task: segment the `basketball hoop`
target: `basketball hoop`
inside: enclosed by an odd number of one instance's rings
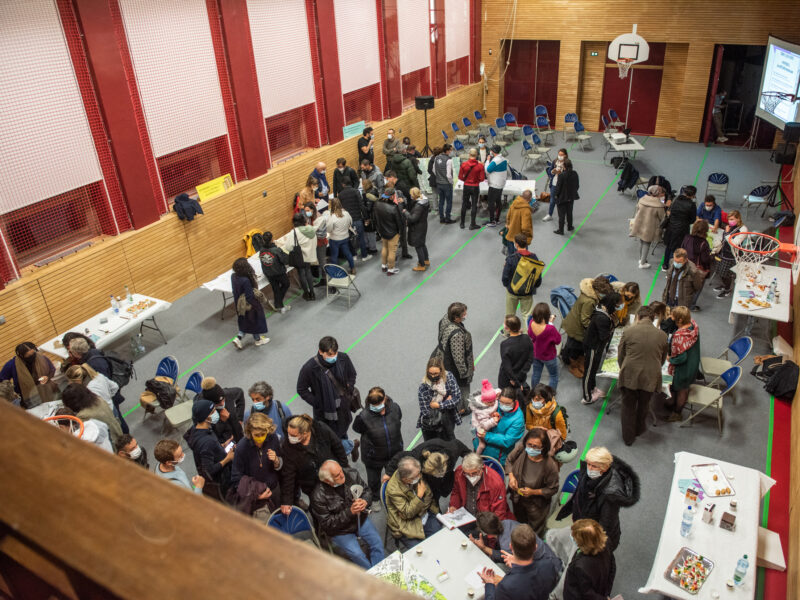
[[[619,78],[622,79],[626,78],[629,71],[635,59],[629,58],[619,58],[617,60],[619,72]]]
[[[793,104],[797,98],[791,94],[783,92],[763,92],[761,95],[761,102],[765,110],[773,115],[780,102],[787,101]]]
[[[737,265],[743,265],[741,273],[744,277],[756,279],[758,274],[757,266],[763,263],[771,257],[777,258],[778,261],[792,266],[798,256],[798,247],[793,244],[782,243],[777,239],[766,234],[755,232],[744,232],[740,231],[730,235],[727,239]],[[780,258],[781,253],[788,255],[788,259]]]
[[[70,421],[70,430],[73,435],[78,438],[81,438],[84,432],[84,425],[82,420],[75,416],[71,415],[56,415],[45,417],[41,420],[48,422],[51,422],[58,427],[60,421]]]

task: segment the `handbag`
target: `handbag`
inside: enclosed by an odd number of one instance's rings
[[[426,413],[421,415],[420,420],[420,424],[423,429],[434,430],[439,429],[443,422],[442,413],[442,409],[431,409]]]
[[[297,234],[295,228],[294,232],[294,246],[288,254],[288,262],[292,267],[297,268],[302,268],[305,264],[302,249],[299,244]]]
[[[236,311],[238,316],[244,316],[251,307],[244,294],[241,294],[238,299],[236,305]]]
[[[323,367],[318,357],[316,359],[318,363],[332,383],[340,397],[349,404],[349,408],[352,413],[356,413],[363,408],[360,392],[356,386],[350,388],[343,386],[333,374],[331,370]]]

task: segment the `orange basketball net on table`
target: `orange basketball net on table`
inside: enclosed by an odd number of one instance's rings
[[[798,256],[798,247],[789,243],[782,243],[777,239],[764,233],[740,231],[730,235],[727,239],[737,264],[743,264],[745,269],[761,264],[770,258],[776,258],[780,262],[792,265]]]
[[[617,60],[619,72],[619,78],[626,78],[629,70],[635,60],[631,58],[619,58]]]
[[[82,420],[75,416],[69,415],[56,415],[54,416],[49,416],[42,419],[43,421],[52,422],[54,425],[58,425],[60,421],[71,421],[71,432],[76,437],[81,438],[84,432],[84,425]]]

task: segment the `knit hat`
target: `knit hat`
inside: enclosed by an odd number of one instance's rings
[[[496,391],[491,385],[488,379],[483,379],[482,382],[481,397],[481,401],[485,404],[491,404],[495,401],[496,397]]]
[[[202,387],[201,397],[212,402],[212,403],[217,404],[221,402],[220,398],[224,398],[224,391],[217,383],[215,377],[205,377],[201,382],[201,389]]]
[[[192,421],[196,424],[204,422],[215,409],[215,405],[212,401],[205,399],[198,399],[193,403],[192,410]]]
[[[383,195],[382,193],[381,198],[390,198],[395,195],[394,194],[394,188],[392,187],[388,187],[383,190]]]
[[[491,151],[496,154],[501,154],[502,150],[500,146],[495,144],[491,147]]]

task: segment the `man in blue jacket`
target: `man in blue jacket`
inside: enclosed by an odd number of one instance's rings
[[[319,183],[319,186],[315,194],[317,201],[324,199],[327,203],[331,190],[326,175],[326,164],[323,162],[318,162],[316,168],[312,171],[311,176],[317,179]]]
[[[502,155],[500,146],[494,144],[490,151],[490,156],[487,160],[485,168],[488,184],[488,209],[489,221],[488,226],[493,227],[498,225],[502,206],[502,193],[508,177],[508,164],[506,160]]]
[[[493,569],[484,568],[479,574],[485,585],[485,600],[546,600],[558,582],[562,566],[561,561],[553,554],[543,554],[536,558],[537,540],[536,535],[530,525],[522,524],[515,528],[511,536],[512,553],[502,552],[504,561],[509,570],[505,576],[496,575]]]

